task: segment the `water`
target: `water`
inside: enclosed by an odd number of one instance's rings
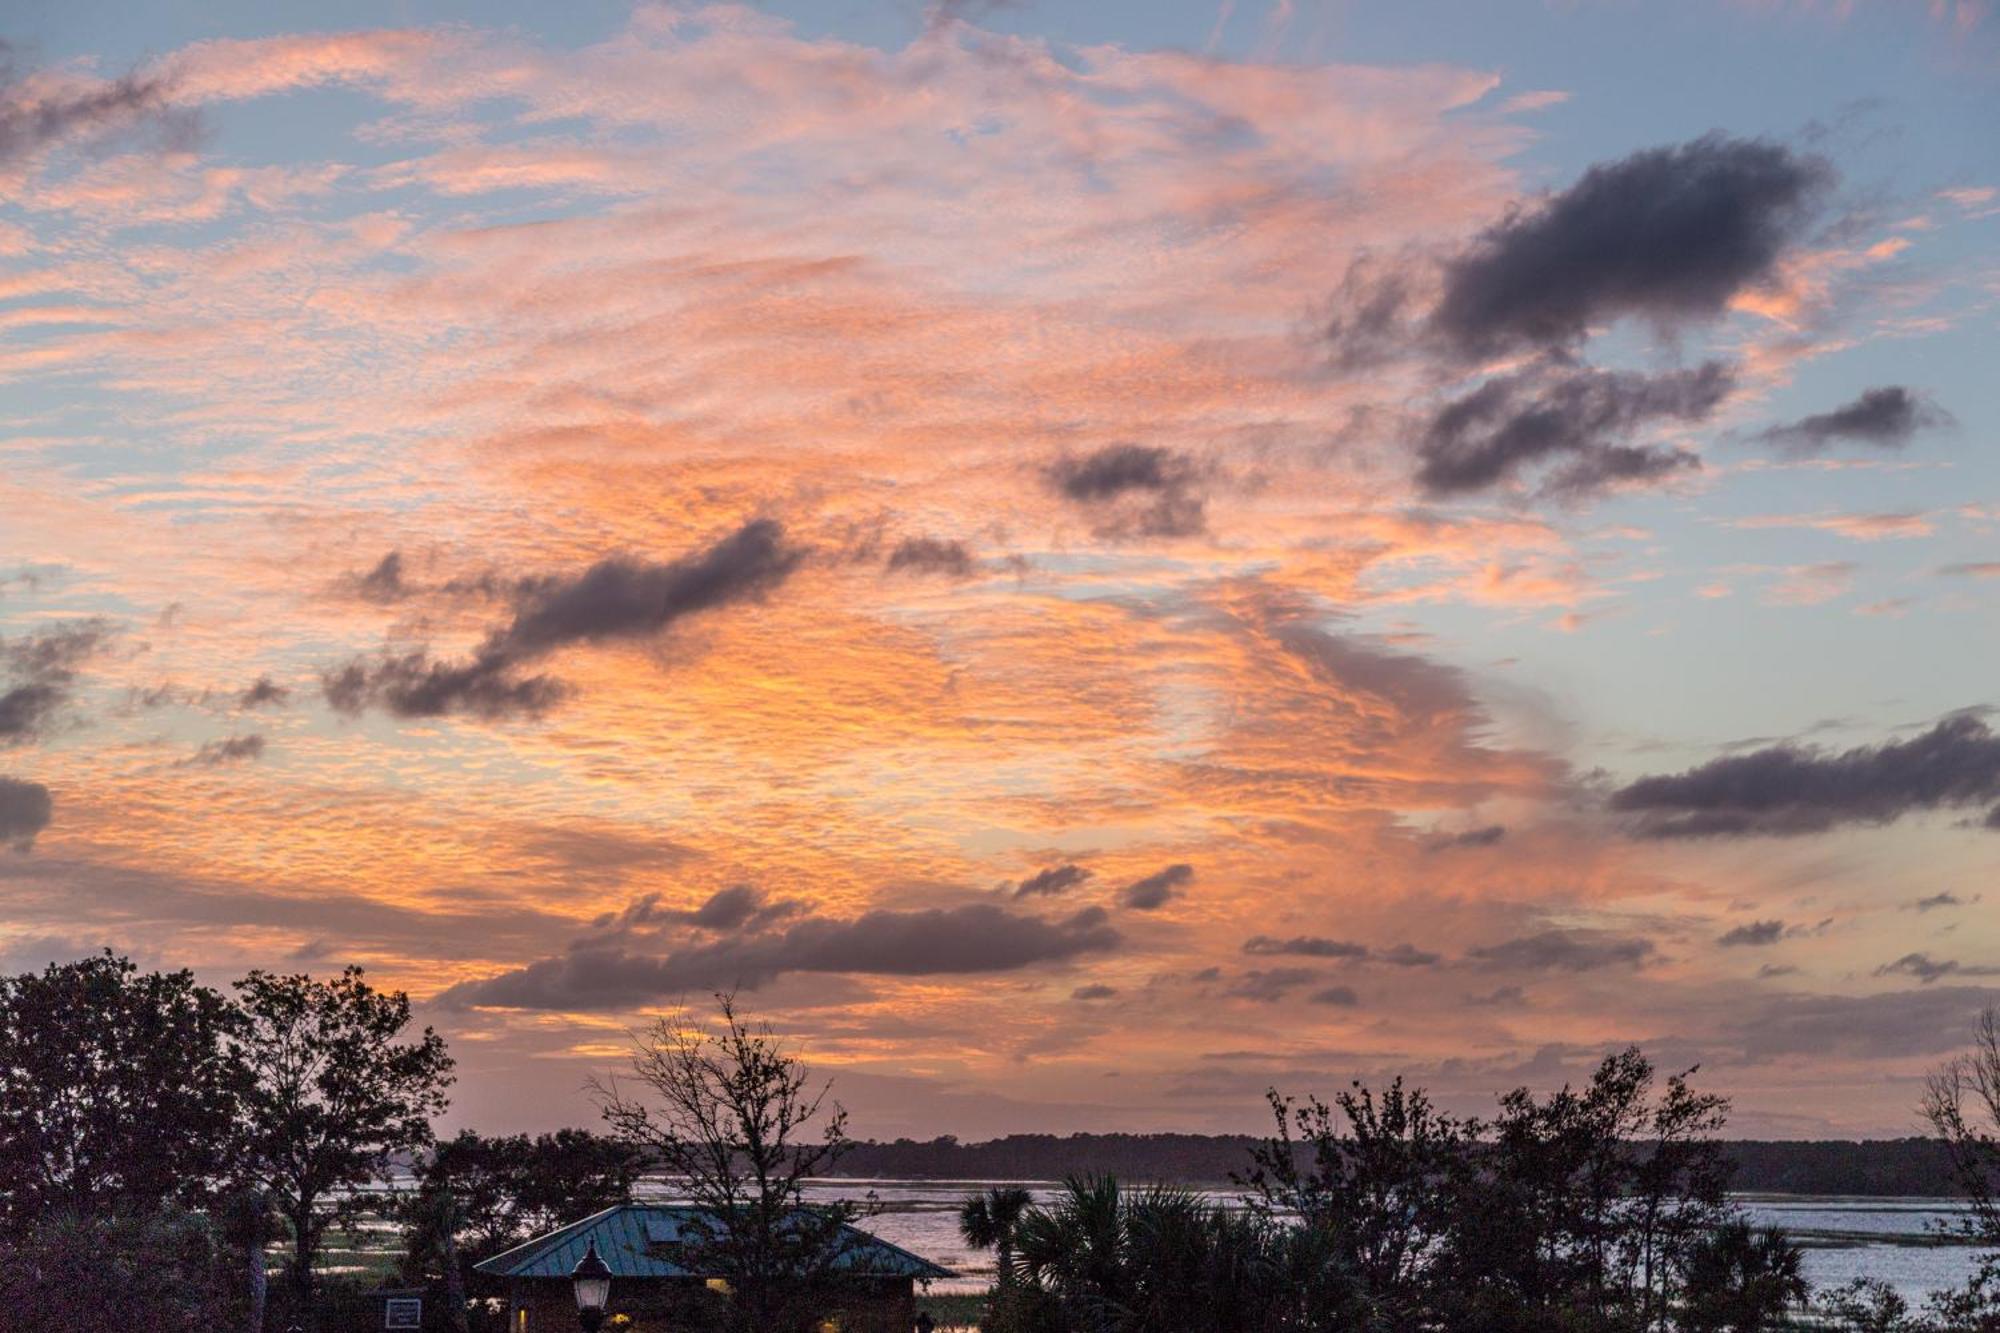
[[[1974,1271],[1977,1251],[1970,1247],[1924,1243],[1934,1223],[1949,1224],[1966,1213],[1962,1202],[1933,1199],[1755,1195],[1738,1199],[1756,1225],[1783,1227],[1804,1248],[1804,1272],[1816,1291],[1838,1286],[1860,1276],[1889,1282],[1915,1306],[1933,1291],[1959,1285]],[[884,1239],[948,1267],[962,1276],[933,1285],[938,1292],[985,1290],[993,1277],[993,1255],[969,1250],[958,1236],[957,1211],[965,1196],[997,1183],[1021,1184],[1040,1202],[1052,1201],[1060,1189],[1056,1182],[842,1180],[817,1183],[807,1191],[814,1200],[856,1199],[872,1193],[875,1211],[859,1225]],[[1209,1190],[1202,1196],[1224,1204],[1237,1201],[1236,1192]]]
[[[1932,1292],[1963,1284],[1975,1269],[1980,1251],[1970,1246],[1922,1243],[1939,1226],[1951,1227],[1968,1214],[1965,1203],[1941,1199],[1749,1195],[1739,1200],[1756,1224],[1782,1227],[1804,1248],[1804,1273],[1816,1292],[1843,1285],[1856,1278],[1874,1278],[1888,1283],[1916,1307]]]

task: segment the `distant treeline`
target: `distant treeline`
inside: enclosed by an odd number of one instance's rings
[[[1248,1167],[1251,1151],[1263,1141],[1246,1135],[1134,1134],[1013,1135],[979,1143],[964,1143],[949,1135],[927,1141],[860,1142],[841,1160],[841,1176],[930,1179],[1055,1180],[1072,1174],[1105,1173],[1124,1180],[1223,1185]],[[1915,1137],[1890,1140],[1846,1141],[1731,1141],[1724,1150],[1735,1167],[1731,1188],[1747,1192],[1881,1196],[1948,1196],[1956,1193],[1949,1159],[1940,1140]]]

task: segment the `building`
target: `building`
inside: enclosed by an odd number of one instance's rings
[[[613,1273],[608,1314],[629,1316],[632,1333],[700,1327],[716,1302],[729,1299],[727,1285],[712,1275],[688,1269],[684,1230],[698,1213],[685,1205],[629,1204],[614,1206],[478,1263],[475,1271],[501,1284],[508,1304],[508,1333],[565,1333],[578,1327],[570,1274],[592,1243]],[[915,1284],[952,1276],[949,1270],[848,1225],[832,1289],[815,1299],[814,1317],[820,1328],[846,1333],[909,1333],[915,1320]]]

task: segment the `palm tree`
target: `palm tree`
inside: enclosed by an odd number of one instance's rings
[[[1004,1288],[1011,1285],[1015,1277],[1014,1252],[1016,1230],[1023,1214],[1032,1203],[1032,1197],[1027,1190],[1018,1186],[990,1186],[984,1193],[967,1196],[960,1209],[960,1233],[965,1242],[976,1250],[996,1250],[997,1284]]]
[[[1130,1321],[1130,1274],[1126,1242],[1127,1198],[1115,1179],[1104,1175],[1066,1178],[1062,1193],[1049,1206],[1028,1209],[1016,1234],[1025,1276],[1038,1289],[1059,1301],[1070,1327],[1090,1333],[1107,1333]]]

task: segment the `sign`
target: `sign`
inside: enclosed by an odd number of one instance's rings
[[[422,1328],[422,1305],[420,1297],[392,1297],[385,1299],[383,1328],[394,1330],[413,1330]]]

